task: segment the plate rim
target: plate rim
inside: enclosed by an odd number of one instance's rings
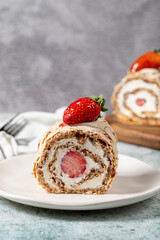
[[[160,191],[160,184],[146,191],[134,194],[130,197],[129,196],[123,199],[116,199],[107,201],[107,203],[104,199],[102,202],[92,203],[79,203],[77,204],[68,202],[64,204],[56,202],[53,203],[41,200],[31,199],[33,198],[23,196],[5,191],[0,188],[0,196],[9,200],[23,204],[31,206],[38,207],[54,209],[75,210],[88,210],[113,208],[130,205],[147,199],[154,196],[154,195]],[[30,154],[24,154],[9,158],[0,162],[0,166],[10,161],[13,161],[14,158],[31,157],[36,156],[36,153],[32,153]],[[117,155],[123,157],[128,157],[137,161],[140,162],[156,172],[160,175],[160,170],[159,170],[140,160],[134,157],[122,154]],[[109,205],[112,204],[115,206],[107,207],[107,205]],[[65,194],[58,194],[61,195],[67,195]],[[74,194],[69,194],[72,195],[76,195]],[[75,194],[78,195],[82,195],[80,194]],[[124,202],[129,201],[126,203]]]

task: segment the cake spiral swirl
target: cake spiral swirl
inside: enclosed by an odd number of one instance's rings
[[[98,120],[97,121],[73,125],[66,125],[61,128],[61,122],[58,122],[48,130],[46,134],[41,139],[39,143],[37,160],[34,165],[34,174],[39,183],[48,191],[54,193],[76,193],[99,194],[105,193],[110,186],[116,174],[118,157],[117,152],[117,140],[114,131],[106,121]],[[69,155],[74,154],[78,156],[78,158],[83,159],[83,165],[80,166],[80,173],[70,175],[68,171],[64,171],[63,165],[66,164],[66,159],[70,161]],[[76,158],[74,164],[76,168]]]

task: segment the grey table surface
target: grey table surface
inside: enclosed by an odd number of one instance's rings
[[[147,239],[151,240],[156,239],[160,239],[160,193],[155,196],[147,200],[131,205],[119,208],[90,211],[72,211],[52,210],[33,207],[20,204],[1,198],[0,199],[0,240],[12,239],[14,240],[21,239],[34,239],[38,240],[41,239],[68,240],[72,239],[77,240],[91,240],[98,239],[102,240],[121,239],[125,240],[132,239]],[[120,153],[135,157],[160,170],[160,151],[120,142],[119,141],[118,146],[119,153]],[[0,114],[0,121],[1,121],[9,116],[9,114]]]

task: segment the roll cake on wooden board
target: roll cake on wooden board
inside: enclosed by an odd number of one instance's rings
[[[110,187],[116,175],[118,161],[117,144],[117,139],[113,129],[111,127],[106,120],[97,120],[97,118],[100,114],[100,111],[105,110],[104,105],[104,101],[102,101],[102,106],[100,107],[101,100],[104,100],[102,96],[97,98],[98,104],[94,101],[88,98],[77,99],[73,104],[66,109],[63,116],[63,121],[55,123],[42,137],[39,142],[37,158],[33,169],[34,175],[38,182],[43,188],[52,193],[65,193],[88,194],[105,194]]]
[[[157,50],[148,52],[136,59],[130,68],[126,75],[114,88],[111,100],[114,110],[112,115],[106,117],[107,120],[111,125],[114,129],[117,135],[119,140],[126,142],[133,143],[139,145],[153,148],[160,149],[160,50]]]
[[[133,73],[129,72],[120,82],[120,83],[115,86],[111,100],[114,110],[114,114],[120,121],[141,124],[156,125],[160,125],[160,71],[157,69],[149,68],[145,68]]]
[[[119,141],[121,141],[138,145],[156,149],[160,149],[160,126],[144,125],[135,124],[127,123],[121,121],[116,118],[115,115],[109,115],[105,117],[107,118],[106,119],[110,125],[111,125],[115,132],[117,136]]]

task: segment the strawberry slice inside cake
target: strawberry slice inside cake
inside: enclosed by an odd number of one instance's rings
[[[139,106],[143,106],[146,102],[146,100],[142,98],[138,98],[137,100],[136,98],[136,104]]]
[[[70,178],[74,178],[78,177],[83,174],[86,169],[86,161],[83,155],[78,152],[71,150],[67,152],[62,159],[61,166],[62,170],[66,175],[67,173]]]

